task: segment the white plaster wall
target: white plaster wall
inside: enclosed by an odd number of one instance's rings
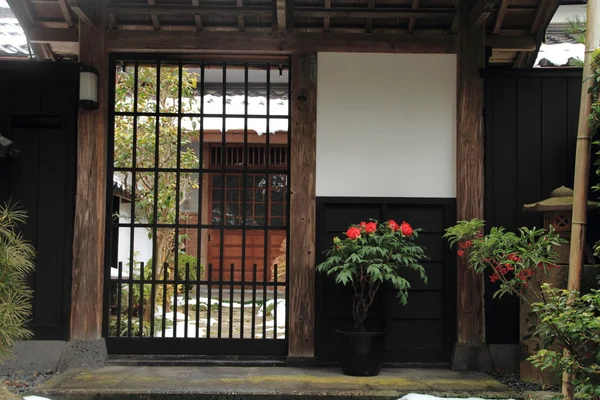
[[[317,159],[316,196],[389,197],[427,197],[454,198],[456,190],[455,144],[456,126],[456,55],[319,53],[318,60],[317,133]]]
[[[148,260],[152,258],[152,241],[148,236],[148,230],[145,228],[134,228],[134,260],[138,263],[142,262],[147,263]],[[118,256],[118,262],[123,262],[124,274],[128,269],[129,261],[131,257],[130,252],[131,228],[127,227],[123,227],[119,229]],[[121,202],[119,219],[120,223],[130,223],[131,209],[131,203],[127,203]],[[134,267],[135,272],[139,270],[139,266],[137,263]]]

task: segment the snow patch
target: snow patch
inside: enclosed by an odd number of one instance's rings
[[[411,393],[397,400],[483,400],[485,399],[475,397],[459,399],[457,398],[445,398],[422,394]],[[504,399],[507,400],[514,400],[512,399]]]

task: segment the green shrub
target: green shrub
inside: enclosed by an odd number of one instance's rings
[[[31,304],[32,292],[26,281],[27,275],[34,270],[35,251],[31,244],[29,244],[17,230],[19,226],[25,223],[27,219],[26,212],[9,203],[0,207],[0,361],[11,355],[11,349],[16,341],[30,338],[33,334],[25,327],[31,312]]]

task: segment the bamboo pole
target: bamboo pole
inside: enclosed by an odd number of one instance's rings
[[[568,290],[580,290],[582,272],[583,268],[583,258],[585,242],[585,228],[587,224],[587,209],[589,177],[589,166],[590,162],[592,133],[589,123],[589,116],[591,111],[592,99],[589,89],[592,85],[592,80],[587,78],[592,75],[591,62],[591,55],[600,44],[600,0],[588,0],[587,5],[585,53],[577,139],[574,184],[574,190],[570,255],[569,261]],[[563,395],[569,399],[573,399],[574,395],[570,375],[564,372],[563,376],[562,389]]]

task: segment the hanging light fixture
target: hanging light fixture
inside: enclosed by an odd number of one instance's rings
[[[83,65],[80,72],[80,81],[79,104],[82,109],[87,110],[94,110],[98,108],[98,72],[96,69]]]

